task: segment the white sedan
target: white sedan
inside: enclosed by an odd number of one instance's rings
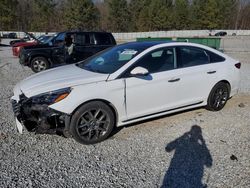
[[[87,144],[92,144],[105,140],[116,126],[120,126],[184,110],[205,106],[210,110],[219,111],[224,107],[228,99],[237,93],[239,85],[239,78],[241,63],[214,49],[199,44],[172,42],[133,42],[120,45],[104,51],[82,62],[53,69],[34,75],[22,81],[16,85],[12,99],[18,130],[22,133],[24,126],[29,131],[40,133],[55,133],[61,130],[67,137],[71,136],[80,143]]]

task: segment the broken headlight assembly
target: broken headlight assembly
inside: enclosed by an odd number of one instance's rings
[[[64,99],[69,95],[72,90],[71,88],[65,88],[63,89],[56,90],[54,91],[48,92],[34,96],[30,98],[32,103],[35,104],[39,104],[44,105],[42,104],[51,105],[60,101]]]

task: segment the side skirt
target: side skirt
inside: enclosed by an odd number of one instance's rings
[[[184,106],[176,108],[163,111],[147,115],[134,118],[123,121],[118,125],[118,127],[121,126],[145,120],[150,119],[157,117],[158,117],[169,114],[178,112],[186,110],[195,108],[200,107],[205,105],[204,101],[203,101],[189,105]]]

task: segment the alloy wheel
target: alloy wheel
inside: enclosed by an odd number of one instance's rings
[[[46,62],[45,62],[42,60],[36,60],[35,62],[34,60],[33,67],[37,72],[39,72],[45,70],[46,70],[47,67]]]
[[[228,97],[228,91],[226,90],[222,87],[221,87],[219,88],[218,88],[215,90],[213,99],[214,99],[212,103],[214,108],[217,109],[219,109],[224,106],[227,101]]]
[[[96,140],[105,135],[108,130],[108,126],[110,122],[110,119],[107,113],[103,110],[99,108],[94,108],[96,109],[91,109],[84,112],[79,119],[77,125],[77,132],[79,136],[85,140]]]

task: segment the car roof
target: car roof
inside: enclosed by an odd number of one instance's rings
[[[95,33],[108,34],[112,34],[110,32],[100,31],[64,31],[62,32],[57,33],[59,34],[64,33],[69,34],[82,33]]]
[[[155,50],[159,48],[171,47],[174,46],[174,47],[179,46],[186,46],[200,48],[204,50],[207,50],[217,54],[223,57],[229,58],[225,54],[221,52],[216,49],[214,49],[205,45],[200,44],[196,43],[185,42],[173,41],[148,41],[144,42],[145,41],[141,42],[134,42],[124,43],[116,46],[121,46],[126,48],[129,49],[138,48],[136,49],[141,49],[144,51],[148,51]]]
[[[145,41],[141,42],[132,42],[124,43],[117,46],[124,46],[128,48],[140,48],[145,50],[148,49],[155,49],[164,47],[179,46],[185,46],[201,48],[207,50],[211,51],[220,55],[224,54],[219,51],[208,46],[196,43],[189,42],[171,41]]]
[[[124,46],[127,47],[125,46],[129,47],[127,48],[132,47],[146,49],[151,47],[154,46],[167,43],[174,43],[171,41],[145,41],[141,42],[130,42],[122,44],[120,44],[120,46]]]

